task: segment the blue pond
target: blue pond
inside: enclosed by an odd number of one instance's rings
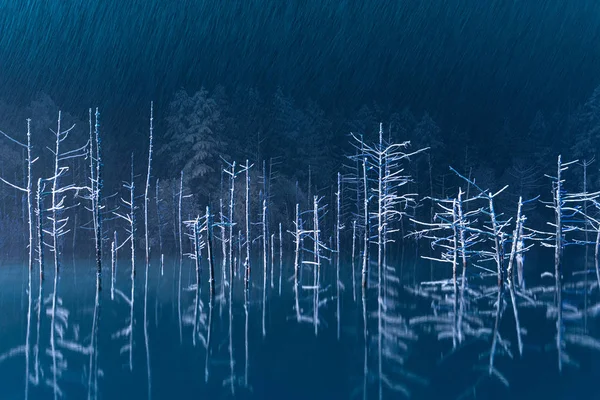
[[[318,299],[310,283],[314,277],[311,268],[304,268],[296,294],[293,266],[287,259],[282,268],[281,291],[278,261],[268,271],[264,291],[262,263],[257,260],[251,274],[252,284],[246,293],[242,273],[237,270],[232,285],[222,285],[222,278],[216,281],[214,297],[210,295],[207,270],[202,271],[202,287],[196,291],[194,265],[184,259],[179,287],[179,263],[176,259],[152,261],[146,277],[144,261],[138,261],[133,300],[130,262],[118,260],[115,280],[111,283],[110,266],[104,268],[102,289],[96,297],[95,267],[89,261],[64,261],[56,282],[51,267],[41,285],[36,268],[30,278],[23,265],[3,265],[0,277],[0,335],[0,385],[3,399],[96,399],[176,399],[180,398],[305,399],[344,399],[413,398],[418,399],[495,398],[600,399],[597,378],[600,374],[600,356],[586,347],[573,347],[569,354],[574,363],[559,374],[556,365],[553,324],[538,307],[522,308],[521,323],[525,331],[523,356],[518,356],[509,309],[505,310],[502,329],[505,351],[498,351],[495,364],[503,379],[487,373],[490,337],[475,334],[455,347],[436,330],[435,324],[418,323],[421,318],[435,316],[431,300],[391,278],[399,275],[400,267],[389,273],[379,293],[375,277],[363,297],[358,270],[353,284],[351,265],[342,264],[339,286],[333,265],[323,265]],[[591,313],[586,325],[589,332],[599,332],[598,319]]]

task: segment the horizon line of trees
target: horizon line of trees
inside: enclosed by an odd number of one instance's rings
[[[505,119],[499,128],[489,128],[497,134],[477,134],[441,128],[430,114],[425,112],[418,118],[407,107],[399,112],[384,109],[376,104],[364,105],[353,119],[342,121],[342,117],[327,115],[314,100],[300,104],[280,90],[266,97],[256,89],[240,90],[230,96],[223,87],[217,86],[213,91],[202,89],[192,94],[182,89],[175,93],[167,110],[156,110],[155,176],[167,184],[183,170],[187,185],[199,197],[198,202],[206,203],[223,191],[223,160],[249,160],[258,167],[254,178],[258,178],[261,166],[265,162],[268,175],[278,177],[270,191],[272,196],[288,198],[297,197],[297,192],[329,194],[335,184],[336,174],[352,151],[348,140],[352,132],[368,141],[376,138],[380,122],[385,120],[384,133],[389,142],[410,141],[413,148],[429,147],[428,153],[418,157],[410,166],[415,181],[410,189],[442,198],[457,187],[456,179],[446,167],[450,164],[486,187],[501,186],[507,183],[526,198],[536,195],[543,184],[543,172],[551,169],[556,155],[560,152],[569,159],[594,160],[600,148],[600,86],[596,88],[588,100],[574,111],[564,114],[556,113],[549,119],[540,110],[536,113],[526,133],[512,129],[510,120]],[[34,154],[40,154],[43,148],[52,147],[50,135],[42,134],[54,125],[58,107],[48,95],[42,93],[24,109],[0,101],[0,123],[3,130],[13,135],[24,130],[26,118],[31,116],[31,130]],[[108,132],[104,134],[104,145],[107,156],[104,180],[111,186],[123,179],[117,172],[128,169],[131,151],[138,158],[142,157],[147,147],[147,138],[140,131],[118,135]],[[21,161],[23,154],[6,143],[0,141],[0,173],[15,182],[23,182],[26,177]],[[4,218],[14,210],[21,209],[21,216],[25,216],[21,199],[3,188],[0,192],[0,215]],[[82,140],[87,136],[85,119],[63,112],[62,117],[66,124],[75,126],[71,135]],[[592,163],[587,169],[586,183],[592,185],[600,180],[599,168]],[[42,158],[35,167],[42,169],[49,167]],[[72,168],[71,174],[82,174],[83,166]],[[516,208],[516,197],[512,202]]]

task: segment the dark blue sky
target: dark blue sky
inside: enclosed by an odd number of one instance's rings
[[[528,124],[537,108],[549,113],[583,101],[600,82],[600,2],[583,0],[467,0],[425,1],[420,0],[366,1],[289,0],[199,1],[58,0],[54,1],[1,1],[0,8],[0,97],[24,102],[37,91],[45,91],[70,112],[83,114],[88,106],[99,104],[111,123],[130,123],[147,114],[147,104],[153,98],[161,109],[178,88],[196,89],[222,84],[231,90],[252,85],[268,93],[280,86],[299,101],[313,97],[327,110],[340,110],[349,117],[362,104],[375,100],[399,109],[408,105],[417,111],[428,110],[446,127],[480,129],[507,116],[518,124]]]

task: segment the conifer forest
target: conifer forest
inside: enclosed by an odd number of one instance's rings
[[[168,399],[172,398],[311,399],[592,399],[600,397],[596,379],[600,373],[600,163],[600,6],[594,2],[478,2],[309,1],[185,2],[151,1],[138,3],[66,1],[0,3],[0,399]]]

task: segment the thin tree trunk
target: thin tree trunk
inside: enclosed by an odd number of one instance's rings
[[[96,209],[95,215],[96,221],[95,227],[96,229],[96,251],[97,283],[98,291],[102,289],[101,281],[102,269],[102,225],[101,204],[102,198],[101,193],[103,185],[102,176],[101,140],[100,137],[100,125],[99,120],[100,114],[97,107],[95,113],[95,129],[96,151],[96,186],[94,195],[95,197],[94,205]]]
[[[236,163],[234,160],[231,167],[230,188],[229,214],[229,244],[228,255],[230,270],[230,274],[229,278],[230,282],[230,290],[233,290],[234,273],[233,250],[233,229],[234,205],[235,175],[235,171]]]
[[[33,161],[31,151],[31,135],[30,124],[31,120],[27,118],[27,175],[26,190],[27,198],[28,220],[28,232],[29,236],[28,241],[29,255],[28,262],[29,274],[31,274],[33,267],[33,253],[34,249],[33,238],[33,219],[32,194],[33,196],[32,187],[32,172],[31,170]]]
[[[266,335],[266,327],[265,323],[266,309],[266,299],[267,277],[267,246],[266,217],[266,209],[267,207],[266,202],[266,198],[263,198],[262,228],[263,234],[262,242],[263,244],[263,290],[262,313],[262,329],[263,337],[267,336]]]
[[[519,236],[521,229],[522,219],[521,221],[522,203],[522,198],[519,197],[515,230],[513,233],[511,252],[507,269],[507,276],[508,284],[515,321],[515,325],[520,356],[522,356],[523,350],[523,345],[521,335],[520,323],[516,299],[514,279],[515,275],[513,266],[518,250],[518,244],[521,240]]]
[[[338,171],[337,178],[336,210],[336,301],[337,331],[337,335],[338,341],[340,338],[340,288],[341,284],[340,277],[340,241],[341,219],[341,175]]]
[[[495,373],[494,362],[496,349],[500,336],[499,330],[502,311],[504,281],[503,276],[503,266],[502,266],[504,257],[503,244],[503,233],[499,231],[493,204],[493,199],[491,195],[489,195],[489,204],[491,221],[493,230],[494,240],[495,259],[497,266],[497,280],[498,284],[494,327],[492,333],[492,343],[489,360],[489,366],[488,373],[491,375]]]
[[[299,295],[299,256],[300,250],[301,236],[299,214],[299,205],[300,204],[296,203],[295,210],[295,245],[294,268],[294,281],[295,303],[295,308],[296,312],[297,322],[300,322]]]
[[[245,286],[247,291],[249,285],[250,276],[251,268],[251,263],[250,248],[251,244],[249,214],[250,216],[250,190],[249,192],[250,182],[249,167],[248,160],[246,160],[246,166],[245,164],[246,174],[246,187],[245,210],[245,214],[246,216],[245,221],[246,239],[246,243],[245,278]]]
[[[44,239],[43,220],[42,187],[42,179],[39,177],[37,181],[36,194],[37,233],[38,234],[37,249],[38,256],[39,272],[40,282],[44,280],[44,255],[43,251]]]
[[[368,203],[368,191],[366,170],[366,159],[363,159],[363,180],[364,202],[364,217],[363,221],[364,225],[364,245],[363,252],[362,275],[362,287],[365,288],[367,287],[368,277],[368,268],[369,256],[368,252],[369,248],[369,237],[370,231],[369,226]]]
[[[457,226],[458,222],[457,203],[455,199],[453,202],[452,214],[453,218],[452,228],[453,232],[452,237],[452,266],[453,288],[453,348],[456,348],[460,337],[459,332],[458,300],[457,273],[457,267],[458,237]]]
[[[353,226],[352,247],[352,278],[353,296],[353,300],[356,301],[356,291],[355,272],[355,261],[356,255],[355,257],[356,247],[356,220],[353,220]]]
[[[150,261],[150,249],[148,227],[148,212],[149,192],[150,186],[151,170],[153,147],[153,102],[151,102],[150,119],[149,142],[148,165],[145,187],[144,198],[144,218],[145,240],[145,244],[146,276],[148,272]]]
[[[557,180],[554,194],[555,224],[556,228],[555,239],[555,272],[554,270],[557,314],[556,331],[557,329],[556,342],[558,357],[558,366],[559,372],[562,372],[562,317],[562,251],[563,247],[562,234],[562,192],[561,171],[562,167],[561,156],[558,157]]]
[[[282,277],[283,251],[282,230],[282,225],[283,224],[279,223],[279,296],[281,296],[282,284]]]
[[[211,299],[214,297],[215,274],[214,271],[214,263],[212,243],[212,226],[210,212],[208,205],[206,208],[206,214],[205,218],[206,222],[207,238],[207,256],[209,267],[210,275],[209,279]]]
[[[314,246],[313,250],[314,256],[314,294],[314,313],[313,318],[315,334],[316,336],[318,333],[318,323],[319,299],[320,277],[321,258],[320,257],[320,234],[319,227],[318,204],[318,197],[314,195],[313,206],[313,218]]]
[[[182,343],[183,338],[182,335],[182,324],[181,301],[182,270],[183,258],[182,228],[182,208],[183,186],[183,171],[181,171],[180,176],[180,182],[178,204],[178,217],[177,221],[178,231],[179,253],[178,276],[178,311],[180,343]]]

